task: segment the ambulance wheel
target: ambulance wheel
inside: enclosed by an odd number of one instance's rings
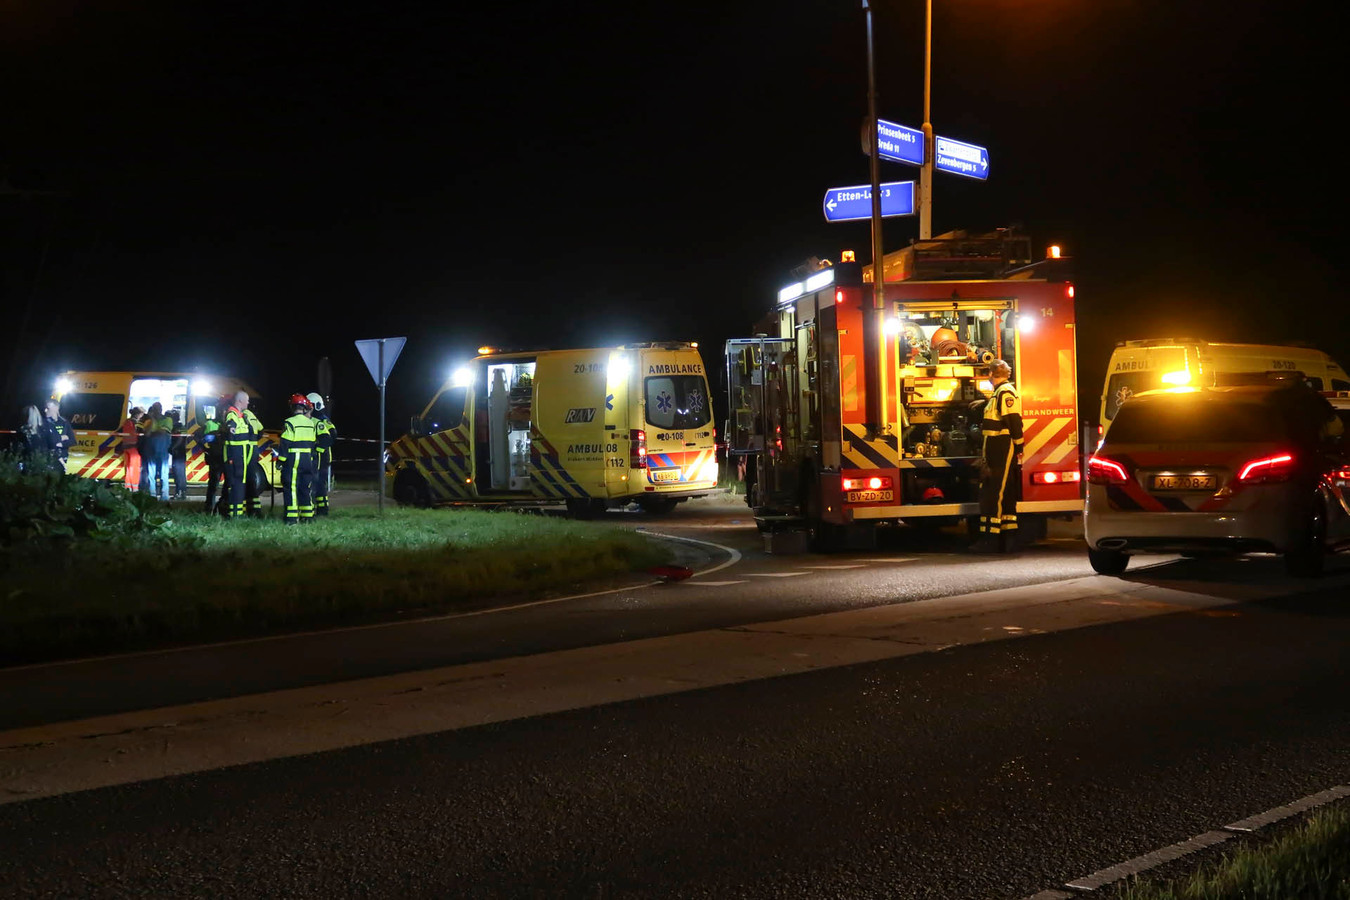
[[[404,470],[399,472],[395,479],[393,490],[393,498],[399,505],[425,508],[430,506],[430,497],[428,488],[424,479],[414,471]]]
[[[1088,552],[1090,565],[1097,573],[1105,575],[1121,575],[1127,567],[1129,559],[1128,555],[1120,551],[1112,550],[1099,550],[1089,549]]]
[[[581,498],[579,499],[567,499],[566,506],[569,516],[575,519],[590,519],[605,512],[607,506],[603,500]]]
[[[646,513],[654,515],[665,515],[673,512],[679,502],[672,498],[653,497],[648,499],[644,497],[638,501],[640,507]]]

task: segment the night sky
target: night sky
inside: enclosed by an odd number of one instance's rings
[[[867,108],[865,23],[859,0],[762,3],[380,3],[286,4],[11,0],[0,5],[0,81],[5,92],[0,191],[7,416],[40,397],[62,369],[196,369],[243,375],[271,399],[314,389],[317,360],[332,359],[335,417],[347,432],[374,433],[377,393],[352,344],[358,338],[407,335],[409,343],[389,382],[390,435],[398,433],[452,366],[484,343],[529,349],[664,339],[697,339],[715,368],[724,338],[748,335],[795,263],[852,248],[869,260],[868,224],[826,224],[820,211],[824,189],[868,181],[859,130]],[[1350,14],[1297,12],[1309,5],[1202,0],[934,0],[932,117],[936,132],[989,147],[992,173],[986,183],[935,175],[934,230],[1022,225],[1038,247],[1060,242],[1076,260],[1081,385],[1094,392],[1115,340],[1172,334],[1257,342],[1308,341],[1350,364],[1344,144],[1332,141],[1345,107],[1342,40]],[[923,0],[875,0],[881,116],[916,127],[922,123]],[[917,218],[886,220],[888,250],[917,237]],[[917,169],[885,163],[883,181],[917,177]]]

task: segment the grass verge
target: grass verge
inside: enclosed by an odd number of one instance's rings
[[[1167,880],[1142,879],[1128,883],[1111,896],[1119,900],[1350,900],[1350,807],[1339,805],[1324,809],[1299,825],[1259,842],[1247,844],[1225,854],[1215,862],[1203,865],[1191,875]]]
[[[421,510],[391,508],[380,518],[374,509],[337,509],[331,516],[301,527],[286,527],[276,520],[227,521],[177,509],[161,530],[182,538],[170,546],[73,541],[58,547],[7,552],[3,558],[4,593],[0,603],[0,659],[16,662],[238,637],[324,625],[385,619],[414,611],[437,612],[481,608],[502,597],[541,594],[666,561],[666,552],[651,540],[621,528],[543,516],[469,510]]]

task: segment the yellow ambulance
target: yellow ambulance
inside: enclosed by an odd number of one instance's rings
[[[1124,341],[1116,345],[1109,362],[1100,406],[1101,426],[1107,428],[1122,403],[1141,391],[1170,387],[1226,386],[1257,383],[1284,378],[1299,378],[1318,391],[1350,391],[1350,375],[1334,360],[1322,351],[1304,347],[1234,343],[1215,343],[1189,338]]]
[[[716,487],[718,476],[713,419],[705,367],[695,343],[638,343],[612,348],[526,352],[496,352],[489,348],[454,372],[416,418],[408,434],[392,442],[386,455],[386,495],[405,505],[531,505],[565,503],[572,515],[582,516],[635,502],[650,513],[668,513],[681,501],[707,494]]]
[[[61,415],[70,421],[76,433],[66,472],[107,482],[122,482],[125,478],[125,456],[118,452],[121,441],[119,430],[132,408],[147,410],[158,401],[166,416],[177,410],[184,431],[188,432],[187,476],[189,484],[204,484],[207,477],[205,446],[199,439],[203,423],[216,416],[218,399],[244,389],[256,402],[257,394],[249,385],[235,378],[189,373],[95,372],[67,371],[57,378],[52,396],[61,403]],[[271,451],[277,440],[275,432],[260,437],[260,463],[271,485],[278,485],[275,461]]]

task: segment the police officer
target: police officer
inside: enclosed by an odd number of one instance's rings
[[[225,478],[227,517],[240,518],[247,514],[261,517],[261,506],[253,471],[256,465],[257,441],[262,429],[261,423],[249,408],[249,395],[241,390],[234,395],[233,403],[227,411],[223,428],[225,440]]]
[[[983,443],[980,490],[980,536],[971,549],[979,553],[1007,552],[1015,548],[1018,532],[1016,505],[1020,498],[1023,437],[1020,400],[1014,386],[1009,382],[1012,372],[1010,365],[1001,358],[990,363],[990,372],[994,393],[984,404],[982,423]]]
[[[327,516],[329,512],[329,491],[331,484],[331,477],[335,428],[325,407],[322,396],[316,392],[310,392],[306,398],[312,405],[314,421],[317,433],[316,465],[313,492],[315,516]]]
[[[44,408],[44,417],[40,431],[42,438],[42,445],[46,451],[50,465],[59,472],[64,472],[69,458],[69,448],[74,442],[74,430],[70,422],[60,415],[60,402],[54,398],[46,401]]]
[[[281,467],[282,488],[285,507],[285,523],[289,526],[311,521],[314,513],[313,485],[316,472],[316,458],[318,431],[316,421],[312,418],[313,405],[305,395],[295,394],[289,399],[293,415],[284,421],[277,454]]]
[[[223,501],[226,495],[225,474],[225,436],[222,429],[226,413],[232,402],[230,397],[222,397],[216,400],[215,405],[204,410],[207,414],[201,433],[201,441],[204,449],[203,453],[207,467],[205,506],[206,513],[211,514],[217,511],[217,492]]]

